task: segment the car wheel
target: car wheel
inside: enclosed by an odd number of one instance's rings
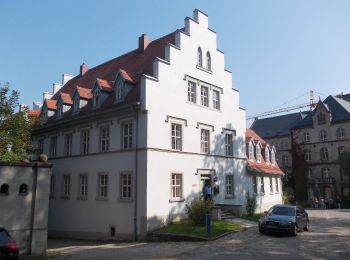
[[[262,235],[263,234],[265,233],[264,229],[260,228],[259,227],[259,231]]]
[[[304,231],[309,231],[309,221],[307,221],[305,227],[304,226]]]
[[[294,226],[293,232],[292,230],[292,235],[295,236],[297,236],[298,228],[296,223]]]

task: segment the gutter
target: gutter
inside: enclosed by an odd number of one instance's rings
[[[134,167],[135,171],[134,182],[134,240],[137,241],[138,239],[138,138],[139,130],[138,132],[139,126],[139,118],[140,102],[137,102],[135,106],[133,108],[136,113],[136,120],[135,139],[135,156]]]

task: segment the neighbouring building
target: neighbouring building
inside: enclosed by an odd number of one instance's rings
[[[51,171],[52,164],[46,163],[35,162],[31,163],[18,163],[0,162],[0,225],[6,228],[19,247],[21,253],[29,253],[35,255],[40,254],[46,254],[47,242],[47,231],[50,181]]]
[[[282,185],[281,178],[283,173],[276,161],[275,153],[276,151],[274,146],[269,144],[252,130],[247,128],[246,135],[247,166],[248,175],[251,179],[252,183],[252,192],[249,194],[255,194],[257,201],[257,212],[263,212],[267,210],[275,204],[282,204]]]
[[[275,117],[261,119],[257,119],[251,127],[255,131],[264,138],[277,146],[278,162],[281,167],[289,166],[291,170],[288,171],[290,174],[294,164],[299,162],[292,162],[292,152],[298,153],[306,165],[305,172],[307,179],[307,199],[312,200],[316,197],[319,198],[331,198],[335,199],[349,194],[349,190],[347,176],[344,176],[339,160],[339,155],[346,149],[350,149],[350,103],[348,100],[348,95],[340,95],[336,96],[329,96],[323,101],[320,100],[312,111],[308,111]],[[284,149],[283,142],[288,143],[288,150]],[[280,133],[281,128],[286,129]]]
[[[244,209],[246,191],[252,188],[252,180],[246,174],[245,137],[245,110],[239,106],[239,92],[232,87],[232,73],[225,69],[224,53],[217,49],[216,33],[208,27],[208,16],[200,11],[195,9],[193,18],[185,18],[185,27],[153,41],[146,35],[141,35],[137,49],[90,69],[83,63],[78,75],[63,84],[51,97],[46,95],[41,111],[42,124],[33,129],[33,140],[38,146],[39,153],[46,153],[53,164],[50,191],[49,235],[56,236],[97,239],[134,239],[144,237],[148,231],[154,230],[165,223],[186,216],[186,205],[195,197],[201,196],[204,184],[209,183],[215,192],[213,198],[214,204],[238,206]]]

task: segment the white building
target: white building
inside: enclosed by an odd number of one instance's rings
[[[209,181],[215,188],[214,202],[219,205],[244,206],[246,190],[252,189],[252,179],[246,172],[245,139],[245,110],[239,106],[239,92],[232,88],[232,73],[225,69],[224,53],[217,49],[216,33],[208,28],[208,16],[196,9],[193,18],[185,18],[185,27],[151,42],[147,35],[141,35],[137,49],[90,69],[84,63],[78,75],[64,84],[61,89],[43,103],[42,114],[45,123],[32,132],[42,152],[48,154],[53,166],[49,220],[49,231],[51,235],[101,239],[127,239],[140,237],[166,222],[186,215],[185,206],[193,198],[201,195],[204,182]]]

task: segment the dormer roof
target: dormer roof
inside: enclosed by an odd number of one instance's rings
[[[100,88],[104,91],[108,92],[112,92],[113,90],[113,83],[111,80],[110,82],[106,80],[98,78],[97,77],[96,82]]]
[[[93,98],[93,96],[90,89],[81,87],[79,86],[76,87],[76,92],[77,92],[80,98],[84,99],[89,100]]]
[[[126,71],[122,69],[120,69],[120,72],[125,81],[126,81],[132,84],[135,84],[135,82],[132,78],[130,74]]]
[[[63,104],[69,105],[73,105],[73,102],[70,95],[65,93],[61,92],[58,100],[61,100]]]
[[[47,99],[45,99],[44,104],[45,106],[46,104],[47,109],[56,111],[57,109],[57,100]]]

